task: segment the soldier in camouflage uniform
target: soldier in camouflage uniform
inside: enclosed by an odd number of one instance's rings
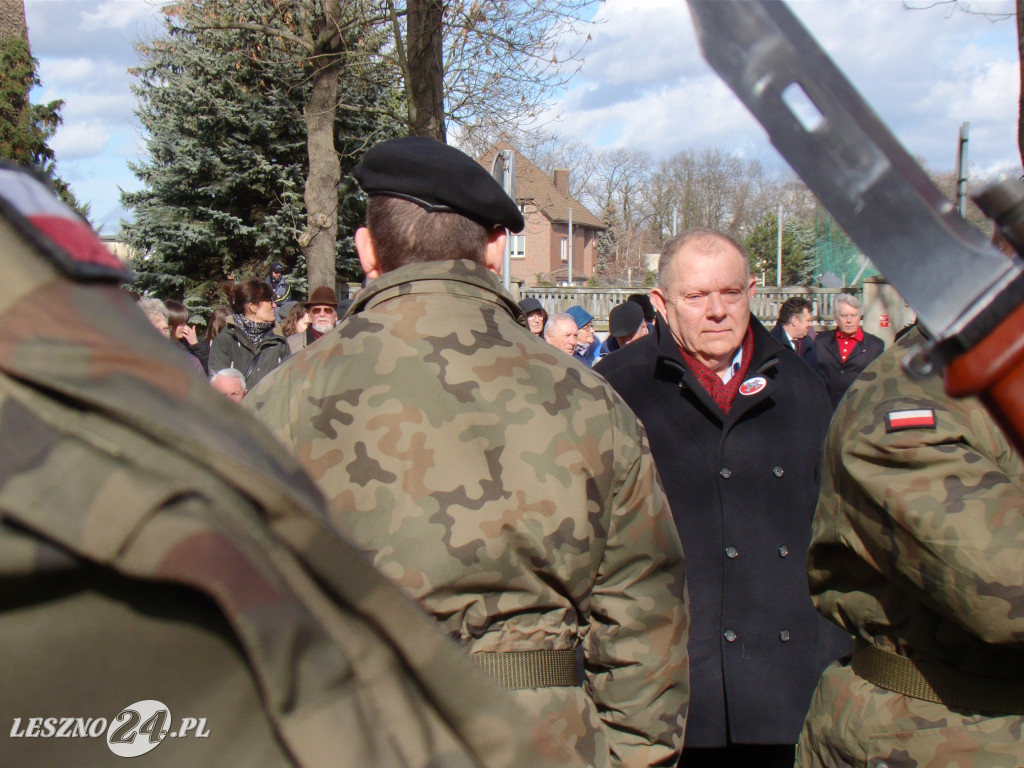
[[[244,401],[298,457],[328,495],[333,523],[353,537],[381,570],[411,595],[523,704],[551,724],[594,766],[674,766],[681,747],[687,703],[687,610],[682,549],[641,426],[603,379],[528,332],[524,315],[497,280],[507,226],[517,232],[524,224],[517,208],[479,164],[452,148],[425,138],[405,138],[378,146],[368,153],[356,176],[369,194],[368,226],[355,235],[361,263],[372,282],[356,296],[347,317],[335,330],[288,362]],[[576,681],[577,648],[582,651],[585,682]]]
[[[826,447],[821,497],[815,516],[808,570],[817,610],[858,638],[853,660],[839,661],[824,672],[805,722],[798,751],[798,765],[804,768],[851,766],[874,768],[1016,768],[1024,764],[1024,463],[977,400],[948,398],[939,376],[915,381],[900,370],[900,361],[923,336],[915,329],[874,362],[848,390],[833,419]]]
[[[107,743],[106,723],[130,726],[131,744],[152,748],[132,766],[519,766],[583,766],[570,747],[527,716],[326,523],[322,497],[291,457],[256,422],[198,378],[179,350],[158,335],[119,287],[127,275],[94,235],[35,178],[9,168],[0,170],[0,259],[7,282],[0,300],[0,435],[0,714],[0,766],[123,765]],[[143,700],[157,700],[166,709],[166,734],[117,715]],[[182,734],[185,717],[206,722]]]

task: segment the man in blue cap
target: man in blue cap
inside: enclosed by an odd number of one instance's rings
[[[371,148],[354,174],[369,197],[366,225],[355,232],[355,245],[368,282],[336,329],[295,356],[244,401],[302,461],[328,496],[332,523],[348,532],[374,563],[432,615],[441,628],[532,713],[565,735],[588,765],[598,767],[674,765],[681,748],[687,702],[687,601],[682,550],[646,441],[634,415],[601,377],[573,363],[527,330],[525,315],[499,281],[507,228],[518,232],[525,225],[518,207],[477,161],[435,140],[409,136]]]
[[[589,367],[597,360],[597,352],[600,347],[601,342],[595,338],[593,316],[580,306],[575,305],[566,309],[566,314],[570,315],[576,323],[578,330],[577,345],[573,356]]]

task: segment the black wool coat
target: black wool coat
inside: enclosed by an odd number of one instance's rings
[[[858,342],[845,363],[841,362],[836,330],[816,334],[815,343],[819,366],[824,376],[831,404],[834,409],[845,392],[853,382],[873,360],[883,353],[885,344],[882,339],[864,331],[862,341]]]
[[[689,644],[691,696],[686,735],[686,747],[718,747],[728,744],[795,744],[819,675],[829,662],[851,650],[850,637],[816,613],[809,597],[806,569],[811,522],[817,498],[822,447],[831,412],[823,381],[789,349],[782,347],[752,315],[753,354],[745,379],[747,394],[738,394],[728,416],[720,411],[687,367],[665,321],[659,318],[656,332],[599,361],[594,368],[618,391],[643,422],[686,554],[692,626]]]

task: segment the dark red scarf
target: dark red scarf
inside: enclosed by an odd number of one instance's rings
[[[742,343],[742,354],[740,366],[728,383],[723,383],[718,374],[699,361],[692,355],[680,347],[680,351],[683,358],[690,370],[715,403],[724,413],[728,414],[740,387],[745,379],[752,354],[753,342],[753,335],[752,330],[749,325]]]

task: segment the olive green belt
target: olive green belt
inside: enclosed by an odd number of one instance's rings
[[[855,646],[851,667],[858,676],[879,687],[917,699],[942,704],[948,707],[998,714],[1024,715],[1024,682],[1020,681],[984,677],[933,662],[913,660],[858,640]]]
[[[471,654],[471,658],[505,689],[516,689],[554,687],[574,687],[578,685],[576,651],[569,649],[563,650],[544,650],[517,652],[479,652]]]

